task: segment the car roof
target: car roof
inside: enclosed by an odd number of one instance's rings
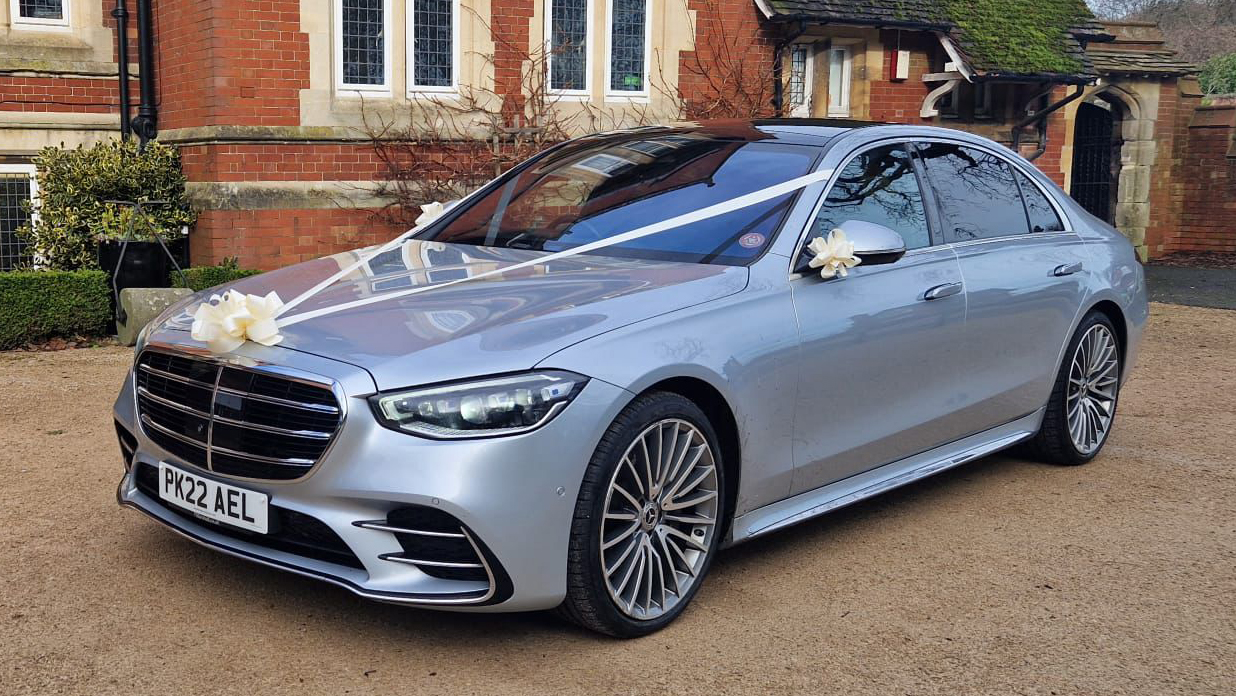
[[[889,136],[946,138],[956,141],[992,145],[988,139],[963,131],[935,126],[914,125],[843,119],[811,118],[769,118],[765,119],[735,119],[688,122],[640,127],[595,134],[587,138],[628,137],[632,134],[691,133],[732,141],[774,141],[782,143],[820,147],[828,144],[843,135],[863,131],[872,139]]]

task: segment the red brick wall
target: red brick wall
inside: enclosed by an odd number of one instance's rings
[[[1165,239],[1165,251],[1209,251],[1236,252],[1236,106],[1201,107],[1194,113],[1188,129],[1183,166],[1180,173],[1182,180],[1182,197],[1177,235]]]
[[[299,91],[309,87],[309,50],[307,34],[300,31],[299,0],[211,0],[162,0],[160,7],[160,37],[156,48],[161,66],[158,81],[161,96],[160,129],[210,125],[299,126]]]
[[[1174,238],[1179,229],[1180,215],[1184,202],[1185,151],[1189,140],[1189,121],[1200,100],[1181,95],[1176,82],[1164,81],[1160,86],[1159,106],[1155,128],[1156,154],[1151,176],[1149,202],[1150,208],[1145,240],[1148,258],[1154,258],[1166,252],[1169,239]]]
[[[0,77],[0,110],[25,112],[100,113],[118,113],[118,82],[115,78],[91,79],[52,77],[21,77],[5,75]],[[132,86],[136,95],[136,82]]]
[[[347,250],[385,242],[404,230],[404,226],[395,226],[376,218],[371,211],[336,208],[319,209],[247,210],[215,210],[202,212],[195,226],[192,244],[193,264],[198,265],[216,263],[227,257],[238,257],[241,267],[267,270]]]
[[[763,20],[758,8],[748,0],[688,0],[688,9],[696,12],[695,31],[695,50],[680,52],[678,66],[668,65],[667,70],[677,69],[679,96],[688,103],[688,117],[710,114],[711,105],[723,102],[735,105],[751,116],[772,116],[774,47],[780,33]],[[654,52],[652,70],[657,71],[657,58]]]
[[[534,0],[498,0],[491,4],[491,33],[494,44],[494,65],[495,93],[506,96],[503,109],[509,125],[513,125],[513,115],[523,112],[522,81],[524,60],[541,60],[545,57],[543,48],[530,46],[529,28],[534,12]]]
[[[382,177],[386,167],[377,157],[372,146],[359,144],[331,144],[293,143],[289,144],[246,144],[190,145],[181,147],[182,169],[190,181],[227,182],[258,181],[369,181]]]
[[[934,119],[924,119],[919,116],[923,101],[930,90],[922,80],[923,75],[933,71],[931,61],[940,44],[933,36],[910,32],[900,32],[900,49],[910,51],[909,77],[903,81],[894,81],[892,77],[893,63],[899,40],[898,32],[884,31],[880,35],[881,44],[885,47],[881,75],[870,75],[870,116],[873,121],[922,125],[931,125]]]

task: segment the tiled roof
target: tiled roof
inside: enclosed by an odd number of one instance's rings
[[[935,0],[767,0],[767,6],[772,8],[774,17],[782,19],[807,19],[812,21],[881,26],[915,26],[942,29],[952,26],[952,22],[947,19],[939,2]]]
[[[1065,81],[1084,82],[1096,75],[1081,42],[1110,41],[1114,37],[1096,21],[1082,0],[756,0],[765,13],[773,20],[801,20],[822,24],[848,24],[882,27],[902,27],[944,31],[950,36],[971,68],[981,77],[1049,77]]]
[[[1136,51],[1124,51],[1093,47],[1087,47],[1087,54],[1098,74],[1188,75],[1198,72],[1197,67],[1182,60],[1172,50]]]

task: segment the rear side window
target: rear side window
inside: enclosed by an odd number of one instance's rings
[[[1002,160],[979,150],[948,143],[927,143],[919,146],[929,181],[938,199],[945,242],[959,242],[1021,234],[1029,232],[1026,214],[1018,187],[1008,164]]]
[[[813,236],[827,235],[831,230],[851,220],[880,224],[897,232],[903,237],[907,249],[923,248],[931,245],[920,188],[909,155],[903,145],[890,145],[871,149],[859,154],[844,167],[830,191],[817,217],[813,230]]]
[[[1039,233],[1064,231],[1064,226],[1055,210],[1043,193],[1027,176],[1020,172],[1015,172],[1025,205],[1031,232]]]

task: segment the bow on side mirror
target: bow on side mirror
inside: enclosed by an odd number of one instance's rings
[[[854,255],[862,259],[859,267],[892,263],[900,259],[906,252],[904,240],[896,231],[879,224],[856,220],[849,220],[838,226],[854,246]],[[811,270],[808,265],[812,257],[804,245],[795,268],[798,273],[807,273]]]

